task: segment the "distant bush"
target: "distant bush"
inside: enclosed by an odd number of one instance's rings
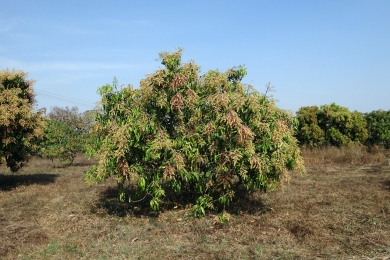
[[[26,160],[35,149],[37,140],[41,138],[43,134],[44,122],[40,114],[35,112],[33,107],[35,103],[33,86],[34,80],[26,80],[27,73],[20,71],[1,70],[0,73],[0,164],[6,162],[8,167],[14,172],[21,168]]]
[[[297,118],[299,122],[298,130],[296,136],[301,144],[310,147],[322,147],[330,145],[341,147],[353,144],[363,144],[368,136],[368,132],[366,128],[366,122],[362,114],[356,111],[351,112],[346,108],[333,103],[329,105],[324,105],[319,108],[317,106],[301,107],[297,113]]]
[[[367,123],[368,135],[366,142],[367,145],[371,146],[376,145],[381,146],[387,149],[390,148],[390,111],[378,110],[377,111],[373,111],[369,113],[364,113],[364,117]]]
[[[293,116],[277,107],[272,99],[241,83],[246,71],[244,67],[236,67],[223,72],[214,69],[199,77],[199,68],[194,62],[181,64],[181,50],[173,53],[159,53],[164,67],[143,79],[139,89],[135,89],[130,86],[118,89],[116,84],[103,86],[98,91],[102,97],[103,113],[98,115],[95,130],[98,136],[96,149],[91,149],[90,154],[96,156],[100,162],[85,173],[87,182],[101,182],[114,175],[121,190],[120,199],[124,200],[126,196],[122,188],[126,181],[132,179],[136,181],[136,188],[140,198],[149,194],[151,209],[158,210],[161,201],[168,190],[177,193],[184,191],[193,194],[194,204],[192,211],[195,216],[203,216],[206,209],[211,209],[219,205],[224,207],[232,201],[237,187],[242,183],[248,190],[257,189],[266,190],[280,186],[289,179],[289,170],[297,169],[304,172],[303,163],[292,128],[296,122]]]

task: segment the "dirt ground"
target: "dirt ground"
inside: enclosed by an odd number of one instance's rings
[[[119,203],[116,199],[116,187],[113,181],[93,186],[86,186],[83,180],[83,172],[90,166],[83,159],[68,167],[42,160],[35,159],[17,174],[10,173],[4,166],[0,166],[0,259],[7,259],[390,259],[390,170],[385,157],[377,155],[368,160],[359,159],[353,162],[347,158],[357,159],[344,151],[343,159],[335,159],[335,151],[319,152],[307,151],[303,154],[307,163],[307,175],[293,175],[290,184],[281,190],[264,193],[257,192],[247,195],[238,195],[236,200],[228,210],[230,221],[221,224],[216,213],[210,212],[205,218],[195,219],[190,214],[190,205],[167,203],[160,214],[155,214],[144,204]]]

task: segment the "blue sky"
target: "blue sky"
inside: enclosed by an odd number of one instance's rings
[[[280,108],[296,111],[303,106],[328,104],[334,102],[350,109],[365,112],[381,109],[390,110],[390,0],[375,0],[361,1],[357,0],[263,1],[170,1],[90,0],[42,1],[0,0],[0,69],[19,69],[29,72],[29,77],[36,80],[38,107],[69,106],[77,105],[81,111],[92,108],[99,99],[95,89],[112,81],[115,75],[120,84],[131,84],[137,87],[141,79],[161,66],[157,60],[160,51],[173,51],[177,47],[184,47],[183,61],[193,60],[202,67],[203,73],[210,69],[225,70],[236,65],[246,64],[248,75],[243,81],[256,87],[260,92],[264,92],[264,87],[269,81],[277,91],[274,95]],[[65,97],[71,98],[70,102],[63,102]]]

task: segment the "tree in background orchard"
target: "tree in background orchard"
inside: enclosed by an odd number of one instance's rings
[[[77,129],[78,132],[83,133],[87,133],[91,131],[94,123],[95,110],[88,110],[82,113],[81,113],[76,105],[71,108],[67,107],[64,108],[55,106],[51,108],[51,109],[47,116],[49,120],[60,122]]]
[[[30,155],[36,148],[36,142],[43,136],[44,121],[39,113],[34,112],[34,105],[35,103],[33,86],[34,80],[26,80],[27,73],[20,71],[14,71],[4,70],[0,72],[0,163],[6,162],[7,166],[14,172],[21,168]]]
[[[299,126],[296,135],[300,143],[309,147],[321,147],[329,145],[339,146],[345,146],[355,144],[363,144],[369,135],[366,128],[366,122],[362,114],[356,111],[351,112],[346,108],[333,103],[329,105],[324,105],[319,108],[317,106],[301,107],[297,113],[297,118],[299,122]]]
[[[39,155],[44,158],[54,159],[58,159],[62,162],[67,162],[72,164],[76,154],[85,152],[86,146],[90,141],[91,136],[90,133],[93,123],[92,111],[87,111],[81,114],[76,106],[70,109],[67,107],[63,108],[59,107],[53,107],[47,116],[47,123],[44,132],[44,138],[40,144]]]
[[[297,129],[296,136],[301,144],[311,147],[319,147],[325,145],[325,132],[320,126],[318,117],[320,110],[317,106],[311,106],[307,107],[301,107],[297,113],[297,118],[299,122],[298,131]]]
[[[377,111],[373,111],[369,113],[364,114],[364,117],[367,123],[367,127],[369,135],[366,144],[370,146],[376,145],[381,146],[387,149],[390,149],[390,111],[378,110]]]
[[[102,98],[103,113],[96,118],[95,130],[98,136],[96,150],[91,150],[90,154],[96,156],[100,162],[85,173],[87,182],[102,182],[114,174],[120,189],[120,199],[124,200],[126,196],[122,188],[126,181],[133,179],[136,183],[137,194],[142,197],[149,195],[151,208],[157,211],[167,191],[191,193],[194,204],[192,211],[195,216],[205,215],[205,210],[217,207],[224,209],[233,199],[238,186],[243,184],[247,190],[259,189],[264,191],[278,187],[289,180],[289,171],[295,169],[304,172],[304,166],[296,140],[293,135],[296,121],[292,115],[276,107],[274,101],[251,87],[240,82],[247,72],[244,67],[236,67],[223,72],[212,70],[200,76],[200,67],[193,62],[181,63],[182,50],[171,53],[163,52],[159,54],[165,68],[160,69],[141,81],[140,88],[135,89],[130,86],[118,89],[116,84],[103,86],[98,90]]]

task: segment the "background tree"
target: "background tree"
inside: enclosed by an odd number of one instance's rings
[[[53,107],[47,116],[47,123],[44,132],[44,136],[43,140],[40,144],[40,150],[39,155],[42,157],[52,159],[58,159],[63,162],[69,162],[71,165],[77,153],[81,153],[85,152],[87,144],[91,142],[91,137],[90,133],[94,120],[94,111],[87,111],[83,113],[80,113],[77,107],[68,108],[68,107],[63,108],[59,107]]]
[[[54,121],[60,122],[73,127],[79,132],[84,134],[90,132],[92,128],[95,121],[95,116],[98,112],[98,108],[92,110],[88,110],[81,113],[76,105],[71,108],[67,107],[64,108],[55,106],[51,108],[50,112],[47,114],[47,118]]]
[[[44,137],[40,144],[40,148],[39,155],[44,158],[48,158],[52,160],[58,159],[62,162],[69,162],[71,165],[77,153],[84,151],[84,142],[83,135],[77,131],[78,130],[74,127],[58,121],[52,120],[47,120],[46,126],[44,132]]]
[[[0,163],[5,161],[10,169],[14,172],[21,168],[31,153],[36,147],[36,141],[42,137],[44,125],[44,121],[39,113],[34,112],[34,105],[35,103],[33,86],[34,80],[26,80],[27,73],[20,71],[11,71],[7,70],[0,71]]]
[[[298,131],[296,132],[296,136],[300,143],[306,145],[310,147],[319,147],[325,145],[325,131],[320,126],[318,115],[320,114],[320,109],[316,106],[309,106],[307,107],[301,107],[297,113],[297,118],[299,122]]]
[[[390,111],[378,110],[377,111],[373,111],[369,113],[364,114],[364,117],[367,123],[368,135],[366,142],[366,144],[370,146],[375,145],[382,146],[389,150],[390,146]]]
[[[302,107],[297,113],[297,118],[299,122],[299,126],[296,136],[301,144],[311,147],[319,147],[328,145],[343,146],[354,144],[363,144],[368,137],[368,133],[366,127],[366,122],[362,114],[357,111],[351,112],[346,108],[333,103],[329,105],[324,105],[319,108],[315,106],[307,107]]]
[[[192,210],[195,216],[205,215],[205,209],[210,209],[218,205],[224,207],[232,201],[238,185],[243,184],[248,190],[259,189],[264,191],[281,185],[289,179],[289,170],[295,169],[305,171],[292,127],[296,122],[291,114],[276,107],[274,101],[241,82],[246,73],[245,67],[236,67],[224,72],[213,70],[199,77],[199,66],[192,62],[181,64],[182,51],[172,53],[160,52],[160,57],[165,68],[158,70],[141,81],[139,90],[129,86],[118,89],[117,84],[103,86],[98,91],[102,97],[103,113],[98,115],[95,130],[99,135],[97,149],[90,153],[98,157],[99,163],[86,172],[86,178],[88,182],[102,181],[114,174],[120,190],[128,179],[135,179],[138,196],[150,195],[150,207],[156,211],[167,190],[179,193],[184,191],[192,196],[195,204]],[[120,198],[124,201],[126,194],[121,189]]]

